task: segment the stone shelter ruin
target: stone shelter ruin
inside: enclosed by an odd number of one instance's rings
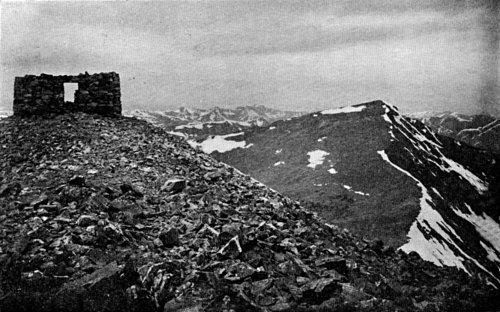
[[[119,75],[114,72],[106,73],[90,74],[86,73],[75,76],[57,76],[42,74],[40,76],[30,75],[15,78],[14,89],[14,98],[13,109],[14,115],[23,116],[53,114],[59,114],[71,112],[79,112],[92,113],[110,116],[121,116],[121,97]]]

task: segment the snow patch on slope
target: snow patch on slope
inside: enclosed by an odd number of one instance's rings
[[[408,234],[408,242],[399,248],[407,253],[414,251],[418,253],[423,259],[434,263],[439,266],[445,265],[450,266],[454,266],[470,274],[463,264],[465,261],[464,257],[486,273],[498,282],[500,282],[496,277],[475,259],[458,246],[453,240],[454,237],[462,241],[460,237],[451,226],[447,224],[441,215],[431,205],[433,203],[428,191],[421,182],[408,172],[391,162],[384,150],[377,152],[385,161],[398,170],[413,179],[422,190],[422,196],[420,200],[421,211],[412,225]],[[476,228],[482,227],[486,221],[490,230],[478,229],[479,234],[489,237],[497,235],[497,226],[492,225],[490,221],[483,217],[487,221],[476,219]],[[443,241],[441,241],[433,237],[432,231],[436,231]],[[493,259],[496,257],[491,250],[488,259]],[[460,215],[459,209],[452,209],[453,212]],[[475,218],[467,215],[469,221]],[[453,249],[459,254],[457,255],[453,250]],[[490,250],[484,248],[487,252]]]
[[[371,194],[362,192],[361,191],[357,191],[353,190],[351,186],[346,185],[342,185],[343,187],[349,191],[359,195],[365,196],[369,196]]]
[[[354,193],[360,195],[365,196],[369,196],[369,193],[365,193],[360,191],[353,191]]]
[[[238,148],[248,148],[254,144],[246,145],[246,141],[240,141],[226,140],[227,138],[241,136],[245,133],[240,132],[232,134],[225,135],[221,135],[211,136],[207,139],[201,143],[190,140],[188,142],[193,148],[200,147],[203,152],[210,154],[216,151],[222,153]]]
[[[382,158],[386,162],[415,181],[422,192],[422,196],[420,199],[420,204],[421,210],[415,221],[411,226],[408,235],[408,242],[399,248],[408,253],[415,250],[423,259],[434,263],[439,266],[445,265],[450,266],[455,266],[467,272],[468,272],[463,264],[464,259],[454,253],[450,247],[452,246],[457,249],[461,250],[453,241],[449,233],[453,234],[456,238],[458,236],[453,229],[449,226],[438,212],[431,207],[432,199],[424,185],[421,182],[408,172],[391,162],[384,150],[377,152]],[[424,234],[429,234],[431,231],[435,231],[444,239],[443,243],[434,237],[426,238]]]
[[[491,131],[496,131],[498,127],[499,129],[500,127],[500,120],[498,119],[482,127],[481,130],[482,132],[478,135],[481,136],[482,136],[487,133]]]
[[[309,156],[309,164],[306,166],[314,169],[319,165],[322,165],[324,161],[324,158],[329,155],[329,153],[319,149],[317,150],[311,151],[306,154]]]
[[[500,262],[500,260],[497,255],[494,249],[491,248],[485,244],[481,240],[480,245],[486,250],[487,254],[487,259],[494,262]]]
[[[443,170],[450,172],[450,171],[454,171],[467,181],[478,190],[479,193],[482,193],[488,190],[488,185],[473,173],[465,168],[460,164],[442,155],[442,159],[448,164],[449,168],[444,168],[440,166]]]
[[[360,106],[348,106],[340,108],[326,110],[321,112],[321,114],[326,115],[332,114],[349,113],[356,112],[360,112],[366,108],[365,104]]]
[[[168,133],[176,136],[182,137],[186,139],[189,138],[187,137],[189,136],[184,133],[172,131],[168,131]]]
[[[454,209],[457,215],[468,221],[469,223],[473,224],[476,230],[481,236],[484,240],[488,242],[495,250],[500,250],[500,225],[493,219],[489,216],[485,214],[477,215],[471,208],[468,204],[465,204],[468,213],[464,213],[457,209]],[[495,261],[500,262],[497,255],[489,248],[484,248],[492,258],[496,258]],[[483,242],[483,247],[487,246]]]
[[[453,112],[452,114],[451,112],[451,116],[455,117],[458,121],[465,122],[471,122],[472,120],[472,116],[468,116],[456,113],[457,112]]]
[[[181,130],[187,128],[195,128],[201,130],[203,129],[204,125],[203,123],[200,123],[196,124],[192,124],[180,125],[175,127],[176,130]]]
[[[442,144],[431,131],[427,131],[438,144],[428,138],[404,118],[399,115],[394,115],[393,117],[395,122],[396,122],[402,127],[400,133],[404,135],[413,145],[416,149],[427,153],[431,156],[427,159],[436,165],[440,169],[447,173],[454,172],[464,179],[476,189],[481,194],[488,190],[488,184],[462,165],[447,157],[441,152]],[[385,108],[385,114],[383,114],[383,118],[392,125],[393,123],[388,114],[390,109],[387,105]],[[390,128],[389,132],[392,138],[396,139],[392,130],[392,128]]]

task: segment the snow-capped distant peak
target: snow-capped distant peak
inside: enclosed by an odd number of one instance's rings
[[[214,107],[209,109],[188,108],[182,107],[172,111],[165,111],[159,112],[135,110],[125,111],[123,115],[140,118],[157,125],[165,126],[170,130],[174,130],[174,126],[178,130],[184,130],[188,128],[203,130],[205,124],[208,129],[210,124],[223,123],[237,124],[245,127],[256,126],[262,127],[276,121],[292,117],[297,117],[306,113],[304,112],[281,111],[260,106],[243,106],[245,107],[229,108]]]
[[[433,111],[423,111],[421,112],[416,112],[407,114],[408,117],[416,119],[421,119],[433,117],[439,114],[441,114],[440,113]]]

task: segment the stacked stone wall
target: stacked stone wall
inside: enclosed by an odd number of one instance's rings
[[[110,72],[112,73],[86,74],[80,74],[76,76],[56,76],[43,74],[39,76],[31,75],[27,75],[23,77],[16,77],[14,85],[14,98],[13,109],[14,115],[25,116],[32,115],[61,114],[71,112],[76,112],[95,113],[110,116],[121,116],[121,103],[120,81],[118,73]],[[75,93],[74,102],[64,102],[64,83],[78,83],[78,89]]]

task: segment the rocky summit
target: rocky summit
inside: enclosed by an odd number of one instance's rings
[[[364,240],[324,221],[292,200],[272,190],[255,180],[193,148],[179,138],[136,118],[113,118],[77,113],[48,118],[34,117],[29,118],[9,117],[0,120],[0,277],[0,311],[348,311],[488,311],[500,307],[498,289],[455,268],[439,267],[423,260],[414,252],[407,254],[384,245],[381,241]]]

